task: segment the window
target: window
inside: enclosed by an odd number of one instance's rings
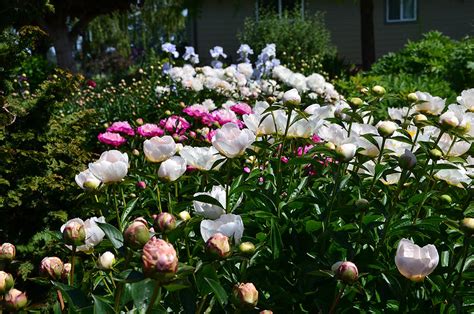
[[[409,22],[417,20],[417,0],[386,0],[386,21],[390,23],[399,22]]]

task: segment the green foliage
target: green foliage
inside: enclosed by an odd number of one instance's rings
[[[455,93],[459,93],[465,89],[474,86],[474,65],[472,60],[474,60],[474,39],[468,37],[459,41],[453,40],[439,32],[430,32],[425,34],[421,40],[409,42],[402,50],[396,53],[390,53],[378,60],[372,67],[369,73],[376,75],[402,75],[406,74],[416,76],[423,75],[426,79],[444,81],[448,82],[451,88]]]
[[[239,42],[247,44],[257,53],[269,43],[276,44],[278,58],[291,70],[300,72],[306,74],[317,72],[321,72],[323,60],[334,58],[336,51],[330,40],[330,33],[325,25],[323,13],[319,12],[313,15],[307,14],[302,18],[300,10],[297,8],[291,11],[285,11],[281,17],[272,12],[263,10],[260,14],[257,21],[251,18],[247,18],[244,25],[244,29],[238,34]]]

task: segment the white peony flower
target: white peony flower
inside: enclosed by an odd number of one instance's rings
[[[160,137],[156,136],[148,140],[145,140],[143,146],[144,153],[147,159],[152,162],[161,162],[169,158],[174,155],[175,155],[176,151],[176,144],[173,138],[168,135],[164,135],[166,136]]]
[[[283,95],[283,96],[282,100],[284,104],[293,105],[299,105],[301,102],[301,97],[299,94],[297,89],[293,88],[293,89],[286,91]]]
[[[207,203],[197,201],[193,201],[194,208],[197,214],[209,219],[216,219],[225,214],[226,200],[226,191],[224,187],[220,186],[213,186],[211,192],[205,192],[195,193],[194,196],[195,197],[199,195],[208,195],[216,199],[222,206],[219,206]]]
[[[179,152],[180,156],[184,158],[188,166],[198,169],[198,170],[207,171],[211,170],[215,162],[224,158],[214,147],[200,147],[184,146]],[[220,168],[221,163],[215,169]]]
[[[86,235],[85,244],[81,245],[76,248],[77,251],[88,252],[92,251],[94,247],[98,245],[104,238],[105,234],[102,230],[97,224],[97,222],[101,223],[105,223],[105,218],[102,216],[98,218],[96,217],[92,217],[84,221],[78,218],[72,219],[74,221],[82,222],[84,225]],[[63,225],[60,227],[61,234],[66,226],[71,220],[70,220]],[[72,246],[67,245],[68,248],[72,250]]]
[[[75,176],[75,180],[78,185],[83,189],[95,189],[100,185],[101,181],[91,173],[89,169],[86,169]]]
[[[104,183],[118,182],[122,180],[127,174],[129,165],[128,162],[129,162],[128,155],[117,150],[111,150],[105,152],[101,154],[99,160],[93,163],[89,163],[89,169],[92,174]]]
[[[438,115],[442,112],[445,106],[445,99],[441,99],[440,97],[435,97],[431,95],[428,93],[417,91],[416,94],[420,103],[419,103],[415,106],[415,110],[418,112],[425,114]]]
[[[109,251],[107,251],[102,254],[102,256],[101,254],[98,260],[98,267],[101,269],[106,270],[111,269],[113,265],[115,262],[115,258],[114,254]]]
[[[186,161],[181,157],[177,156],[173,156],[161,163],[158,172],[158,177],[165,180],[170,181],[174,181],[183,175],[186,171]]]
[[[234,243],[236,244],[240,243],[243,234],[244,228],[243,221],[239,215],[229,214],[224,214],[216,220],[202,220],[200,227],[201,235],[205,243],[213,235],[217,233],[221,233],[225,235],[230,238],[230,237],[234,237]]]
[[[232,123],[226,123],[221,129],[217,130],[215,135],[212,139],[212,145],[223,155],[229,158],[234,158],[243,155],[245,151],[255,140],[255,136],[250,129],[246,129],[240,130],[236,124]]]
[[[457,102],[464,107],[466,111],[473,112],[474,112],[474,88],[473,88],[466,90],[462,91],[461,96],[458,96],[457,98]]]
[[[470,184],[472,180],[468,175],[466,171],[463,167],[447,161],[441,160],[437,164],[448,164],[452,166],[456,167],[456,169],[444,169],[438,170],[434,176],[436,178],[444,181],[451,185],[461,188],[465,187],[461,183]]]
[[[436,247],[432,243],[421,248],[412,241],[407,239],[401,239],[398,246],[395,258],[395,263],[400,273],[407,278],[413,281],[420,281],[433,272],[433,270],[437,267],[439,260],[439,256]]]

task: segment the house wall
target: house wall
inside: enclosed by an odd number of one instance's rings
[[[385,0],[374,0],[374,26],[376,50],[376,56],[380,57],[388,52],[400,50],[408,40],[418,40],[423,33],[432,30],[438,30],[455,39],[459,39],[466,35],[474,35],[474,0],[418,0],[418,21],[408,23],[385,23]],[[231,58],[235,60],[235,52],[239,45],[236,35],[243,28],[245,17],[255,18],[255,0],[204,0],[198,17],[191,27],[190,34],[195,40],[191,39],[190,43],[195,45],[203,61],[209,60],[209,49],[216,45],[221,45]],[[338,49],[339,55],[351,62],[360,63],[361,59],[359,6],[356,0],[306,0],[305,11],[326,11],[326,23],[331,33],[332,41]]]

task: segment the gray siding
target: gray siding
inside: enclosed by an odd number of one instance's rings
[[[418,0],[418,21],[408,23],[385,23],[385,0],[375,0],[374,16],[376,54],[378,58],[387,52],[400,50],[408,40],[418,40],[423,33],[432,30],[438,30],[455,39],[459,39],[467,35],[474,35],[474,0]],[[191,32],[196,32],[198,50],[202,60],[209,60],[209,49],[216,45],[222,45],[225,51],[235,59],[235,52],[239,44],[235,34],[242,29],[246,17],[255,18],[255,0],[205,0],[200,15],[197,19]],[[359,10],[358,3],[352,0],[339,1],[331,0],[306,0],[306,11],[326,11],[326,23],[331,33],[332,41],[338,49],[339,55],[352,62],[359,63],[361,59]]]

